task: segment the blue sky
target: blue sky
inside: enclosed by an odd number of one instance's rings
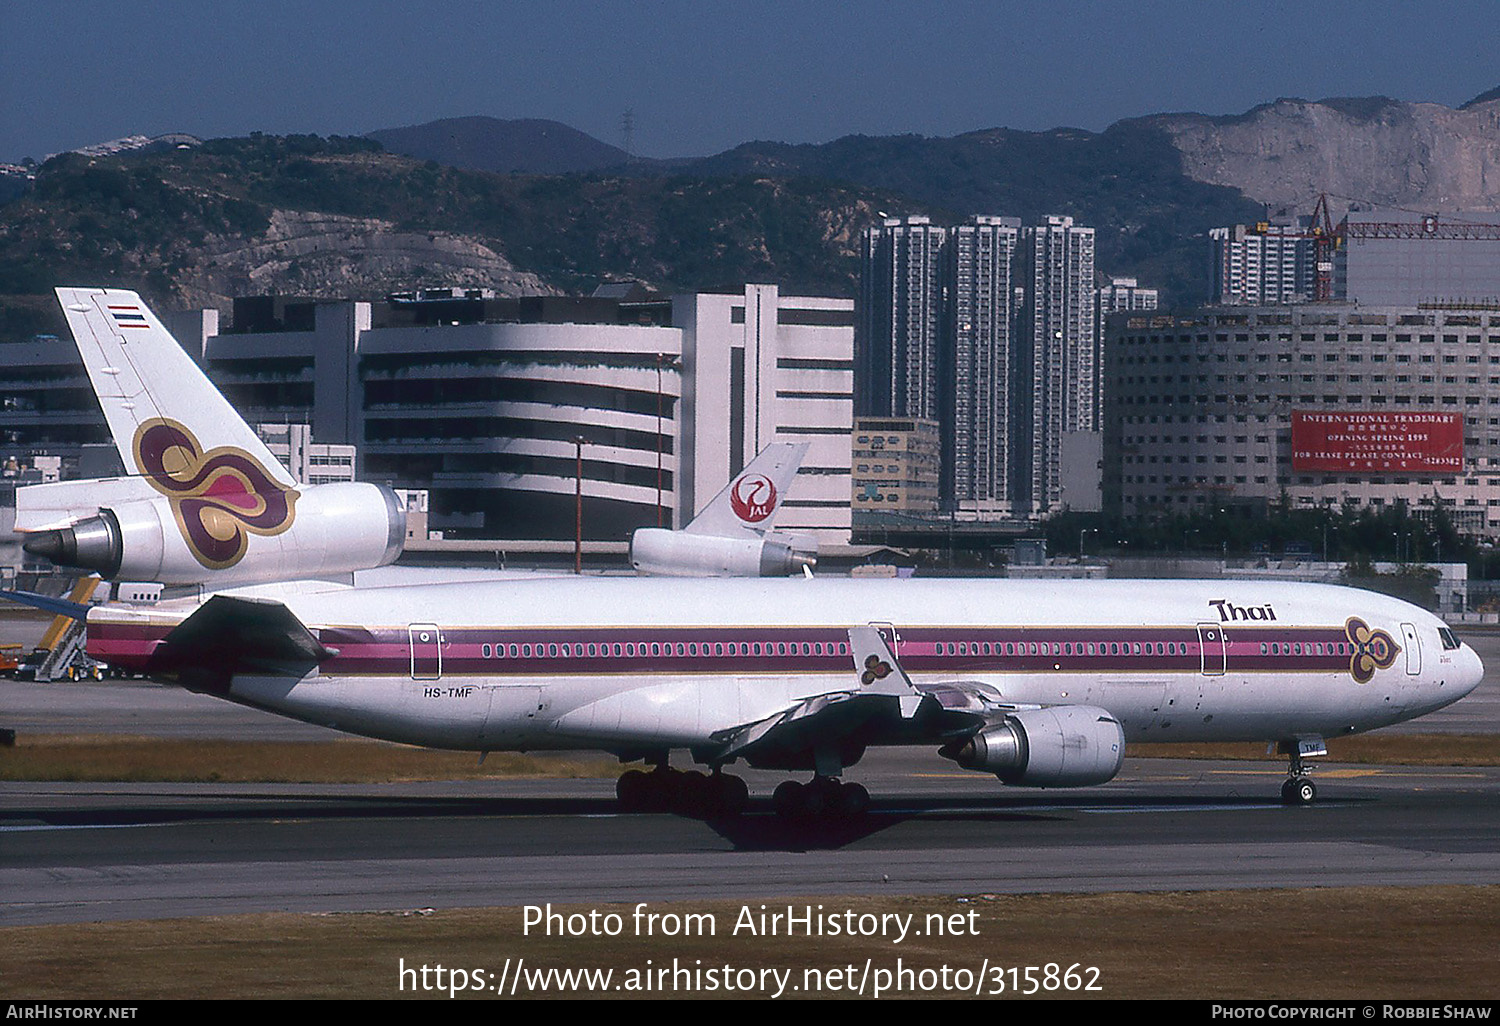
[[[225,0],[212,4],[174,0],[0,0],[0,160],[17,160],[126,135],[183,131],[207,137],[251,132],[353,134],[458,115],[553,118],[619,146],[623,111],[634,110],[636,152],[660,157],[714,153],[751,138],[817,143],[850,133],[948,135],[987,127],[1101,129],[1121,118],[1178,109],[1233,114],[1281,96],[1383,95],[1455,106],[1500,83],[1500,6],[1492,0],[1281,2],[946,2],[851,2],[522,0],[323,0]]]

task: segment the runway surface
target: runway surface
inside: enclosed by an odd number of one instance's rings
[[[1319,766],[1320,802],[1312,808],[1284,808],[1278,801],[1281,764],[1128,759],[1120,777],[1102,788],[1041,792],[1003,788],[990,777],[964,772],[923,750],[871,752],[849,775],[875,794],[874,812],[853,825],[818,829],[788,826],[769,812],[768,795],[783,774],[746,772],[756,796],[750,814],[734,822],[708,822],[667,815],[615,815],[611,782],[596,780],[354,785],[0,784],[0,925],[187,916],[280,910],[325,911],[738,897],[1134,890],[1500,883],[1500,769]],[[0,681],[0,725],[22,733],[110,733],[198,739],[313,740],[345,736],[168,687],[142,683],[40,684]],[[1453,706],[1388,732],[1500,733],[1500,633],[1469,632],[1488,669],[1479,690]]]
[[[0,925],[190,916],[267,911],[354,911],[568,902],[590,903],[797,896],[939,894],[1500,883],[1500,769],[1330,768],[1318,774],[1323,798],[1313,807],[1284,807],[1275,798],[1282,770],[1262,764],[1130,759],[1116,782],[1084,792],[1022,792],[1002,788],[991,779],[947,771],[925,752],[882,753],[855,775],[877,795],[873,813],[846,826],[790,826],[770,813],[762,779],[750,814],[733,821],[707,822],[670,815],[616,815],[604,781],[532,781],[364,786],[299,785],[0,784]]]

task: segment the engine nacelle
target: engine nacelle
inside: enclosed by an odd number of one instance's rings
[[[109,579],[180,584],[223,585],[301,579],[392,564],[404,548],[406,524],[404,508],[389,487],[344,481],[256,497],[260,504],[202,501],[192,504],[159,496],[101,504],[96,515],[78,519],[64,527],[27,533],[23,549],[65,567],[93,571]]]
[[[1123,763],[1124,733],[1119,721],[1103,708],[1084,706],[1057,706],[1011,713],[998,723],[984,728],[965,741],[944,748],[940,752],[964,768],[994,773],[1002,782],[1011,785],[1046,787],[1070,787],[1103,784],[1117,775]]]
[[[633,533],[631,545],[631,562],[637,572],[656,575],[701,577],[710,576],[748,577],[786,576],[816,566],[816,550],[789,536],[774,534],[758,537],[737,538],[698,534],[654,528],[642,528]]]

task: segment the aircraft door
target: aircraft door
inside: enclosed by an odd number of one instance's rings
[[[538,718],[548,707],[542,687],[525,685],[503,685],[489,688],[490,698],[480,744],[485,746],[519,742],[535,731]]]
[[[1415,626],[1409,623],[1402,623],[1401,628],[1406,656],[1406,670],[1409,675],[1416,675],[1420,673],[1422,659],[1419,636]]]
[[[1227,664],[1227,640],[1221,624],[1201,623],[1197,625],[1201,659],[1200,663],[1201,673],[1206,676],[1217,676],[1226,674]]]
[[[442,638],[440,630],[436,624],[427,623],[409,624],[409,639],[411,678],[415,680],[438,680],[441,676],[441,652]]]

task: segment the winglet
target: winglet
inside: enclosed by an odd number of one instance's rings
[[[860,676],[861,693],[869,695],[887,695],[899,698],[903,719],[909,719],[915,715],[924,697],[913,685],[878,627],[849,627],[850,650],[853,656],[856,671]]]

